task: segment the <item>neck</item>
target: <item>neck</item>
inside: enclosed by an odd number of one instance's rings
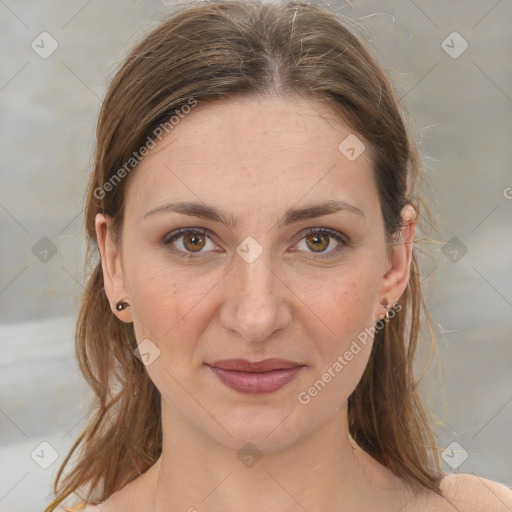
[[[346,406],[319,430],[304,437],[284,449],[259,451],[252,460],[253,454],[230,448],[217,442],[203,432],[197,430],[162,402],[163,442],[162,454],[145,476],[148,492],[149,510],[162,511],[180,510],[193,512],[201,510],[227,512],[243,510],[247,511],[288,512],[300,510],[330,512],[357,509],[377,502],[376,489],[388,491],[398,488],[399,480],[390,476],[390,472],[362,451],[349,436]]]

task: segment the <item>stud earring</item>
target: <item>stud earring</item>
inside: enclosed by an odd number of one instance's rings
[[[385,308],[387,309],[391,307],[386,298],[385,298],[381,301],[381,305]],[[390,319],[389,315],[389,311],[387,311],[384,317],[385,322],[388,323]],[[385,305],[384,303],[385,300]]]
[[[116,309],[117,311],[121,311],[128,307],[129,305],[127,302],[119,301],[116,304]]]

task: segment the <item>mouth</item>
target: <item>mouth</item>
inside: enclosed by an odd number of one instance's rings
[[[296,362],[279,359],[269,359],[257,362],[250,362],[246,360],[238,359],[217,361],[211,364],[207,364],[214,374],[224,385],[241,393],[250,394],[265,394],[274,392],[283,387],[290,382],[295,379],[305,365]]]

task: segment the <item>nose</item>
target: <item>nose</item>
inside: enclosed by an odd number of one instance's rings
[[[280,271],[272,261],[269,250],[264,250],[253,261],[245,259],[237,254],[234,258],[233,268],[229,274],[226,283],[224,302],[221,308],[221,322],[223,327],[245,340],[259,342],[270,339],[290,325],[292,317],[290,300],[293,294],[286,284],[282,270]]]

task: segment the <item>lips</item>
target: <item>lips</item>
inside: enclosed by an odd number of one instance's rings
[[[280,359],[275,358],[271,359],[255,362],[251,362],[247,360],[239,359],[220,360],[215,362],[210,365],[221,369],[228,370],[250,372],[266,372],[276,370],[286,369],[303,366],[301,363]]]
[[[281,388],[296,378],[305,365],[294,362],[281,359],[269,359],[257,362],[250,362],[246,360],[238,359],[217,361],[211,365],[207,365],[217,378],[226,386],[238,392],[248,394],[265,394],[274,392]]]

